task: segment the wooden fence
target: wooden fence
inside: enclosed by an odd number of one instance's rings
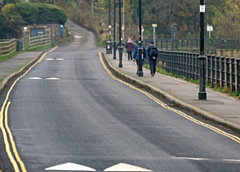
[[[32,37],[31,36],[28,42],[27,45],[28,50],[29,50],[42,46],[51,45],[51,36],[50,32],[48,33],[47,33],[44,35],[43,35]]]
[[[16,39],[11,39],[9,40],[0,40],[0,57],[3,56],[5,56],[11,54],[11,53],[16,51],[17,50],[17,46]]]
[[[28,50],[30,50],[38,47],[47,45],[51,45],[51,37],[50,33],[47,33],[47,34],[39,36],[31,37],[27,40],[20,39],[0,40],[0,57],[5,56],[17,51]]]

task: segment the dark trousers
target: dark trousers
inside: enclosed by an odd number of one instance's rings
[[[157,60],[155,59],[149,58],[150,72],[151,74],[155,74],[156,70],[156,66]]]
[[[128,60],[132,60],[132,52],[127,52],[128,54]]]

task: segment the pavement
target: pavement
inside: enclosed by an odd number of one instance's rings
[[[113,54],[108,54],[102,53],[104,58],[105,63],[107,64],[108,68],[121,78],[130,83],[137,85],[146,90],[153,93],[160,98],[165,98],[171,106],[175,107],[179,107],[190,112],[195,114],[201,116],[206,119],[225,126],[234,130],[240,132],[240,101],[235,98],[225,94],[206,88],[207,96],[207,100],[198,100],[199,86],[183,80],[165,75],[157,73],[153,76],[150,75],[150,70],[143,68],[143,77],[136,76],[137,68],[135,62],[127,60],[127,55],[124,53],[122,63],[122,68],[118,67],[119,63],[119,59],[113,59]],[[4,88],[7,83],[15,76],[22,72],[27,68],[35,63],[41,56],[44,52],[23,52],[10,59],[0,63],[0,92]]]
[[[123,55],[122,62],[122,68],[117,67],[119,66],[118,51],[117,54],[117,59],[113,60],[113,54],[104,54],[106,64],[113,72],[126,81],[139,86],[147,91],[152,93],[157,96],[166,100],[171,106],[180,108],[196,115],[200,116],[205,119],[232,129],[240,133],[240,100],[237,99],[229,95],[215,91],[209,88],[206,88],[207,98],[206,100],[198,100],[199,85],[194,84],[184,80],[157,73],[153,76],[150,75],[150,70],[143,68],[143,77],[139,77],[136,73],[137,71],[137,67],[136,63],[132,61],[128,61],[126,53]]]
[[[14,57],[3,62],[0,62],[0,93],[6,85],[11,79],[19,74],[25,70],[30,66],[35,63],[36,60],[41,56],[42,52],[24,52],[19,54],[18,54]]]

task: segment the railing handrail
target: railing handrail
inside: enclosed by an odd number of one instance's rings
[[[227,57],[214,55],[207,55],[205,60],[206,64],[206,81],[212,85],[212,87],[218,86],[223,88],[226,87],[231,91],[236,92],[240,92],[240,58]],[[158,64],[168,72],[179,76],[183,76],[190,80],[190,79],[199,80],[199,62],[198,53],[194,53],[174,51],[168,51],[160,50],[159,53]]]

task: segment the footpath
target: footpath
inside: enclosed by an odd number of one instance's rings
[[[2,91],[2,90],[5,86],[12,78],[20,73],[33,64],[40,56],[42,52],[24,52],[19,54],[14,57],[3,62],[0,62],[0,91]]]
[[[239,132],[240,132],[240,101],[235,98],[223,93],[218,92],[211,89],[206,88],[207,100],[198,100],[199,86],[183,80],[165,75],[157,73],[151,77],[150,70],[143,68],[143,77],[140,77],[136,74],[137,70],[137,65],[132,60],[128,61],[126,53],[123,55],[122,62],[122,68],[117,67],[119,66],[118,52],[116,52],[117,56],[117,59],[113,59],[113,54],[104,54],[105,60],[109,68],[122,78],[123,78],[129,82],[140,85],[146,90],[154,93],[154,94],[164,98],[173,106],[177,106],[200,116],[208,120],[214,121],[214,122],[228,127]]]
[[[157,73],[153,76],[150,75],[150,70],[143,68],[143,77],[136,76],[137,68],[136,64],[132,61],[128,61],[126,55],[123,55],[122,68],[118,67],[119,63],[119,59],[113,59],[113,54],[104,54],[103,52],[105,61],[110,69],[129,82],[140,85],[146,90],[154,93],[159,96],[164,98],[174,106],[180,107],[191,112],[201,116],[207,119],[226,126],[240,132],[240,101],[232,97],[225,94],[214,91],[210,89],[206,88],[207,96],[207,100],[198,100],[199,86],[183,80],[161,74]],[[0,63],[0,92],[9,80],[13,77],[22,72],[26,68],[32,64],[41,57],[42,52],[23,52],[10,59]]]

